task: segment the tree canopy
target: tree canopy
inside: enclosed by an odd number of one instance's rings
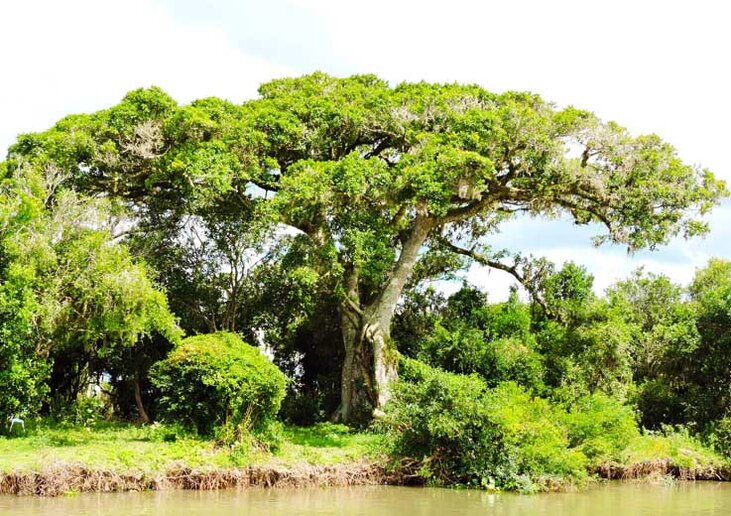
[[[393,87],[371,74],[341,78],[316,73],[302,77],[275,80],[261,86],[259,98],[237,105],[212,97],[181,106],[158,88],[133,90],[116,106],[93,114],[69,116],[44,133],[21,135],[9,153],[6,169],[25,161],[40,169],[57,168],[69,175],[68,184],[90,195],[115,200],[125,206],[128,223],[147,229],[177,230],[192,220],[215,221],[221,212],[210,209],[226,200],[234,214],[286,228],[303,237],[309,247],[307,267],[321,291],[337,298],[345,353],[338,418],[348,420],[385,404],[396,369],[390,338],[391,322],[398,301],[409,282],[461,266],[463,257],[506,270],[528,284],[538,273],[524,257],[490,247],[490,235],[505,221],[520,213],[549,218],[567,214],[578,224],[596,223],[601,230],[593,243],[613,242],[631,249],[655,248],[677,235],[691,237],[709,230],[701,218],[728,192],[710,171],[684,164],[673,147],[654,135],[634,136],[614,122],[603,122],[590,112],[571,107],[559,108],[529,92],[492,93],[477,85],[405,83]]]

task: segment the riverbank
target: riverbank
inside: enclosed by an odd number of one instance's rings
[[[175,489],[202,490],[260,487],[340,487],[385,484],[425,484],[425,479],[419,475],[419,461],[404,461],[401,468],[388,468],[383,437],[377,434],[355,432],[341,425],[321,424],[310,428],[282,427],[276,447],[270,448],[250,444],[236,447],[224,446],[168,426],[105,425],[93,428],[75,427],[32,427],[26,435],[10,438],[0,436],[0,494],[56,496],[70,493],[163,490]],[[729,462],[686,435],[676,433],[667,435],[643,435],[629,442],[623,452],[610,460],[597,460],[586,467],[594,478],[627,480],[640,478],[690,480],[731,480]],[[569,482],[551,478],[552,489],[564,489]]]
[[[0,473],[0,495],[41,496],[56,496],[87,492],[127,492],[158,491],[176,489],[203,491],[236,488],[302,488],[349,487],[375,485],[404,485],[406,477],[393,472],[389,473],[380,465],[363,462],[325,466],[300,465],[292,467],[269,465],[222,469],[171,469],[163,473],[120,472],[93,468],[80,464],[58,464],[39,472],[16,472]],[[592,473],[602,480],[645,480],[670,479],[684,481],[731,481],[731,469],[707,467],[702,469],[684,468],[667,459],[628,465],[612,463],[604,464],[593,469]]]
[[[139,426],[116,424],[90,428],[78,427],[31,427],[26,435],[9,438],[0,436],[0,494],[42,495],[53,496],[67,493],[97,491],[103,492],[175,489],[217,489],[231,487],[299,487],[364,485],[384,483],[384,472],[380,458],[382,437],[376,434],[355,432],[341,425],[321,424],[309,428],[285,427],[280,430],[274,448],[251,442],[238,446],[225,446],[166,425]]]
[[[727,466],[715,466],[709,465],[701,467],[688,467],[682,466],[668,459],[659,459],[652,461],[646,461],[630,464],[621,464],[614,462],[604,463],[594,467],[590,471],[601,479],[612,480],[670,479],[682,481],[731,481],[731,469]]]
[[[233,488],[265,488],[342,487],[387,484],[388,477],[382,467],[365,462],[324,466],[302,464],[291,467],[273,465],[251,466],[243,468],[205,469],[173,468],[164,472],[123,472],[88,467],[82,464],[58,464],[37,472],[10,472],[0,474],[0,494],[51,496],[85,492],[114,492],[180,489],[193,490],[209,490]]]
[[[671,433],[667,435],[643,435],[633,439],[619,455],[612,460],[606,460],[590,466],[589,471],[601,478],[612,480],[630,480],[648,478],[669,478],[677,480],[688,480],[731,481],[731,465],[728,460],[702,445],[699,441],[683,433]]]

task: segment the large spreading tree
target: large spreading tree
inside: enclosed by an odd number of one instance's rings
[[[129,220],[140,228],[179,228],[183,220],[201,220],[217,212],[209,208],[225,198],[228,207],[241,203],[241,214],[291,228],[309,247],[311,269],[318,273],[319,288],[338,298],[340,325],[345,352],[338,420],[349,421],[383,406],[389,397],[389,385],[397,376],[397,355],[389,338],[394,311],[405,286],[449,264],[453,255],[475,259],[489,266],[504,269],[529,284],[537,272],[528,260],[489,247],[490,238],[505,221],[520,213],[543,217],[571,216],[577,224],[594,224],[600,229],[594,243],[613,242],[633,250],[660,246],[678,234],[688,237],[708,231],[701,218],[726,192],[725,185],[708,171],[682,163],[673,148],[655,135],[634,137],[618,124],[601,122],[594,114],[571,107],[560,109],[531,93],[510,92],[495,94],[475,85],[406,83],[393,87],[370,74],[339,79],[318,73],[298,78],[275,80],[260,87],[260,98],[238,105],[211,97],[181,107],[157,88],[131,92],[119,105],[98,113],[66,117],[48,132],[21,136],[10,151],[9,160],[28,160],[64,169],[78,189],[127,202]]]

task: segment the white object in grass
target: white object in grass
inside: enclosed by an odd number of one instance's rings
[[[19,424],[25,433],[24,420],[17,417],[17,416],[14,415],[9,418],[8,419],[10,423],[10,432],[12,432],[14,425]]]

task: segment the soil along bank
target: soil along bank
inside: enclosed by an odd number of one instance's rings
[[[388,478],[383,468],[374,464],[358,463],[326,466],[301,466],[286,468],[260,466],[232,469],[202,470],[186,468],[172,469],[158,475],[141,473],[121,473],[111,470],[90,468],[83,465],[56,465],[39,472],[18,472],[0,473],[0,494],[56,496],[71,492],[103,492],[177,489],[208,490],[238,487],[242,488],[257,487],[271,488],[284,487],[339,487],[373,485],[388,483]]]
[[[668,459],[649,460],[630,464],[610,463],[605,463],[591,469],[590,473],[595,474],[601,478],[612,480],[627,480],[658,476],[668,476],[680,480],[690,480],[731,481],[731,468],[711,465],[696,467],[681,466]]]
[[[191,490],[211,490],[231,488],[340,487],[375,485],[419,485],[425,483],[423,478],[409,474],[408,467],[389,472],[378,464],[356,463],[323,466],[301,465],[289,468],[273,466],[251,466],[243,468],[200,469],[190,468],[172,468],[163,473],[119,472],[115,470],[89,467],[82,464],[62,464],[58,463],[39,472],[17,472],[0,473],[0,495],[16,495],[57,496],[72,492],[113,492],[180,489]],[[711,466],[697,467],[682,467],[669,460],[654,460],[625,465],[617,463],[607,463],[591,468],[590,473],[609,480],[627,480],[661,476],[667,476],[680,480],[731,481],[731,468]]]

